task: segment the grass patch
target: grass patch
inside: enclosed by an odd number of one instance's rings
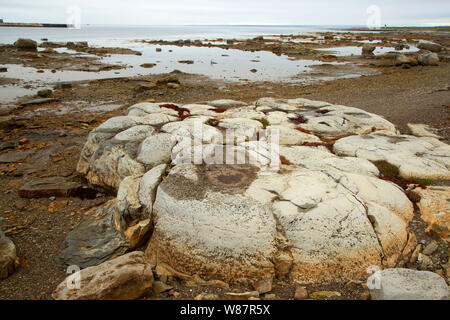
[[[389,178],[393,178],[398,176],[399,174],[399,168],[391,164],[384,160],[380,160],[382,161],[374,161],[373,163],[378,169],[382,175],[384,177]]]
[[[259,120],[262,124],[264,129],[265,129],[270,125],[269,121],[265,118],[260,119]]]
[[[390,181],[400,186],[406,190],[409,185],[414,184],[426,190],[426,186],[429,186],[433,184],[434,180],[428,178],[410,177],[405,179],[399,176],[399,170],[397,166],[391,164],[386,161],[382,160],[383,161],[374,161],[373,164],[377,167],[380,172],[380,178],[384,180]]]
[[[434,180],[427,178],[410,177],[408,180],[412,181],[415,184],[423,185],[428,186],[432,185],[434,181]]]

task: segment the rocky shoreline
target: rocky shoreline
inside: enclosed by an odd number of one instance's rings
[[[128,107],[127,116],[112,117],[91,132],[76,169],[94,189],[113,190],[117,197],[81,214],[82,221],[67,236],[61,253],[55,258],[60,266],[77,266],[86,270],[81,272],[81,279],[92,279],[84,273],[118,272],[121,283],[112,283],[100,292],[95,280],[83,283],[82,290],[70,289],[64,280],[52,296],[57,299],[111,298],[180,297],[184,287],[216,288],[217,292],[212,294],[201,292],[196,298],[266,298],[290,298],[286,296],[273,296],[272,287],[293,283],[295,288],[308,288],[312,298],[341,298],[343,290],[310,292],[314,288],[357,284],[358,299],[370,296],[364,288],[368,268],[375,266],[387,269],[406,265],[421,270],[435,270],[435,260],[445,278],[448,271],[446,220],[439,220],[448,208],[434,199],[442,199],[440,192],[448,193],[448,186],[426,187],[449,179],[450,173],[445,155],[449,153],[449,146],[434,138],[400,135],[395,126],[382,118],[358,109],[305,99],[284,99],[263,98],[250,105],[241,101],[222,100],[186,105],[142,103]],[[232,153],[243,152],[247,161],[256,157],[254,162],[242,165],[208,165],[208,159],[217,155],[220,129],[245,128],[253,130],[279,131],[279,168],[271,175],[261,174],[263,168],[272,164],[265,151],[271,145],[264,141],[256,143],[235,137],[241,144],[231,141]],[[80,196],[83,189],[77,183],[43,180],[23,187],[18,192],[24,198],[65,197],[71,189],[73,196]],[[199,145],[178,146],[170,137],[179,129],[190,139],[195,137],[195,123],[204,125]],[[135,272],[125,266],[136,266],[137,255],[148,276],[146,281],[133,281]],[[426,229],[441,237],[428,243],[416,229],[422,219],[428,223]],[[199,146],[202,165],[183,164],[186,157]],[[140,248],[145,249],[145,255],[127,253]],[[256,292],[239,293],[241,288],[248,290],[253,286]],[[123,286],[136,289],[128,293],[121,290]],[[352,150],[355,144],[360,152],[355,155]],[[316,261],[309,268],[305,261]],[[184,226],[184,216],[191,227]],[[156,289],[150,292],[155,278]],[[436,206],[430,211],[430,201]],[[348,201],[348,210],[342,206]]]
[[[395,66],[402,55],[328,57],[326,53],[313,56],[324,61],[361,61],[380,72],[369,76],[304,86],[265,82],[232,83],[181,72],[116,79],[61,83],[35,97],[25,99],[18,105],[3,105],[0,126],[2,187],[1,248],[9,248],[2,263],[1,297],[7,299],[89,298],[198,299],[357,299],[392,297],[391,293],[375,294],[366,287],[367,267],[374,266],[400,273],[387,276],[436,283],[436,298],[442,298],[442,281],[428,274],[403,272],[400,267],[436,273],[448,283],[448,205],[445,201],[449,193],[448,140],[448,67],[445,48],[438,51],[439,66],[419,64],[424,50],[403,55],[408,58]],[[197,117],[212,133],[237,126],[260,129],[282,128],[280,172],[268,177],[258,174],[266,162],[242,166],[194,166],[172,163],[170,133],[178,126],[188,129]],[[87,291],[72,291],[65,287],[66,265],[82,266],[82,279],[104,272],[125,282],[112,284],[111,288],[133,286],[132,293],[115,289],[99,292],[95,284],[106,280],[101,277],[83,285]],[[264,38],[230,43],[228,49],[251,50],[278,50]],[[121,53],[121,49],[93,49],[80,43],[55,45],[96,55]],[[48,58],[32,57],[27,63],[37,68],[57,68],[55,62],[61,54],[48,52]],[[16,48],[9,46],[2,51],[12,59],[9,63],[22,63],[26,50],[15,56]],[[324,44],[312,44],[318,48],[343,44],[334,35],[322,34]],[[299,58],[297,45],[293,42],[281,47],[280,53]],[[303,190],[298,181],[309,181],[303,193],[316,192],[308,197],[297,197],[288,189]],[[423,38],[448,46],[448,38],[422,34]],[[248,155],[255,153],[250,144],[238,149]],[[83,57],[83,64],[100,63],[98,58]],[[319,209],[330,212],[337,207],[335,216],[325,217]],[[209,233],[228,241],[212,242]],[[252,209],[235,208],[234,203],[244,204]],[[234,242],[236,232],[244,241]],[[300,224],[295,215],[305,215]],[[78,251],[87,243],[91,249]],[[18,81],[1,78],[2,83]],[[273,93],[276,99],[262,98]],[[203,141],[204,149],[212,141]],[[189,152],[180,150],[180,158]],[[198,208],[191,212],[182,208]]]

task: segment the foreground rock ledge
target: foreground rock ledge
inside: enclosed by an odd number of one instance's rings
[[[223,100],[185,105],[166,103],[140,103],[129,108],[127,115],[109,119],[90,133],[77,168],[92,184],[118,191],[117,199],[89,213],[87,218],[69,236],[58,262],[69,265],[82,261],[85,266],[97,265],[146,243],[146,261],[153,266],[166,265],[184,274],[197,275],[206,280],[217,279],[232,283],[246,283],[275,277],[286,278],[304,283],[328,283],[367,278],[367,267],[372,266],[387,268],[403,266],[416,246],[416,239],[407,226],[413,217],[413,206],[400,186],[382,179],[375,162],[383,161],[398,169],[400,177],[450,179],[450,147],[436,139],[400,135],[393,124],[379,116],[354,108],[304,99],[283,99],[263,98],[250,105],[239,101]],[[246,164],[214,164],[211,159],[225,158],[230,155],[243,155]],[[279,132],[279,159],[269,158],[274,132]],[[268,140],[248,141],[248,132],[263,130]],[[187,161],[195,151],[200,151],[200,165]],[[226,129],[240,129],[235,136],[222,135]],[[89,220],[103,226],[97,235]],[[104,242],[102,234],[107,234],[117,240]],[[202,132],[196,131],[196,123],[203,123]],[[224,143],[232,144],[229,150],[222,147]]]
[[[55,300],[132,300],[137,299],[151,290],[153,281],[153,276],[152,269],[145,260],[143,252],[133,252],[117,258],[103,263],[97,266],[84,269],[73,274],[67,278],[57,287],[52,296]]]

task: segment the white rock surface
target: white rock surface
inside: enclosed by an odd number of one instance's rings
[[[205,103],[216,108],[230,108],[247,106],[247,103],[240,101],[233,100],[229,99],[223,99],[219,100],[216,100]]]
[[[284,126],[278,125],[273,125],[267,127],[266,133],[268,140],[273,136],[278,136],[280,145],[301,145],[305,143],[309,143],[322,142],[319,138],[313,135],[302,132],[294,129],[288,128]]]
[[[166,179],[159,185],[153,209],[155,224],[155,228],[146,253],[159,262],[166,263],[182,272],[191,274],[195,273],[208,278],[220,277],[226,279],[237,279],[248,276],[256,277],[272,272],[272,266],[267,257],[272,255],[275,250],[273,239],[276,233],[275,222],[268,208],[249,197],[244,195],[242,187],[251,182],[252,169],[239,168],[235,170],[227,168],[222,171],[201,172],[196,166],[188,164],[175,166]],[[224,187],[229,192],[222,192]],[[228,184],[225,177],[231,180]]]
[[[430,131],[434,130],[427,125],[423,124],[414,124],[408,123],[407,125],[413,135],[419,137],[429,137],[439,139],[441,139],[441,137]]]
[[[450,146],[433,138],[420,138],[406,135],[394,136],[375,134],[369,135],[360,135],[348,137],[338,140],[334,145],[334,150],[337,155],[363,158],[372,161],[386,161],[392,165],[398,167],[400,176],[407,179],[411,178],[450,179]]]
[[[153,203],[155,198],[157,188],[167,168],[167,164],[162,164],[155,167],[149,171],[140,179],[138,195],[140,203],[144,206],[149,217],[151,217],[153,207]]]
[[[381,117],[356,108],[336,105],[318,109],[317,111],[330,111],[324,114],[317,112],[306,114],[303,115],[308,121],[300,126],[321,137],[329,139],[336,139],[351,134],[364,134],[376,131],[381,131],[395,135],[396,133],[396,129],[394,125]]]
[[[380,285],[380,289],[370,289],[371,299],[374,300],[443,300],[449,298],[449,292],[448,287],[444,279],[440,276],[434,273],[427,271],[419,271],[408,269],[390,269],[382,270],[379,274],[375,274],[381,280]]]
[[[151,167],[166,163],[170,163],[171,159],[172,148],[175,146],[176,141],[172,140],[172,135],[165,133],[161,133],[156,135],[148,137],[142,143],[139,149],[137,159],[140,162]]]
[[[150,126],[144,125],[139,125],[130,128],[115,135],[113,139],[119,143],[126,143],[130,142],[141,141],[146,138],[146,137],[151,136],[154,131],[154,128]]]

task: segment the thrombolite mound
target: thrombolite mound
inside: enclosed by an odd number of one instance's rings
[[[145,253],[150,265],[167,265],[180,272],[192,275],[196,274],[207,280],[218,279],[233,283],[244,283],[269,277],[287,278],[305,283],[326,283],[366,278],[368,266],[399,267],[407,261],[417,241],[408,226],[413,217],[413,206],[401,187],[379,178],[380,172],[371,161],[384,160],[417,177],[430,177],[450,179],[448,163],[449,147],[435,139],[399,135],[394,125],[381,117],[358,109],[305,99],[281,99],[263,98],[250,105],[241,102],[225,100],[199,103],[181,106],[169,103],[141,103],[128,108],[128,115],[110,119],[91,132],[80,158],[78,169],[92,184],[118,191],[117,199],[93,210],[80,225],[69,234],[64,250],[58,259],[61,264],[80,264],[84,267],[97,265],[148,242]],[[389,157],[395,143],[402,156]],[[378,157],[372,157],[366,149],[373,151]],[[396,161],[403,156],[402,164]]]

